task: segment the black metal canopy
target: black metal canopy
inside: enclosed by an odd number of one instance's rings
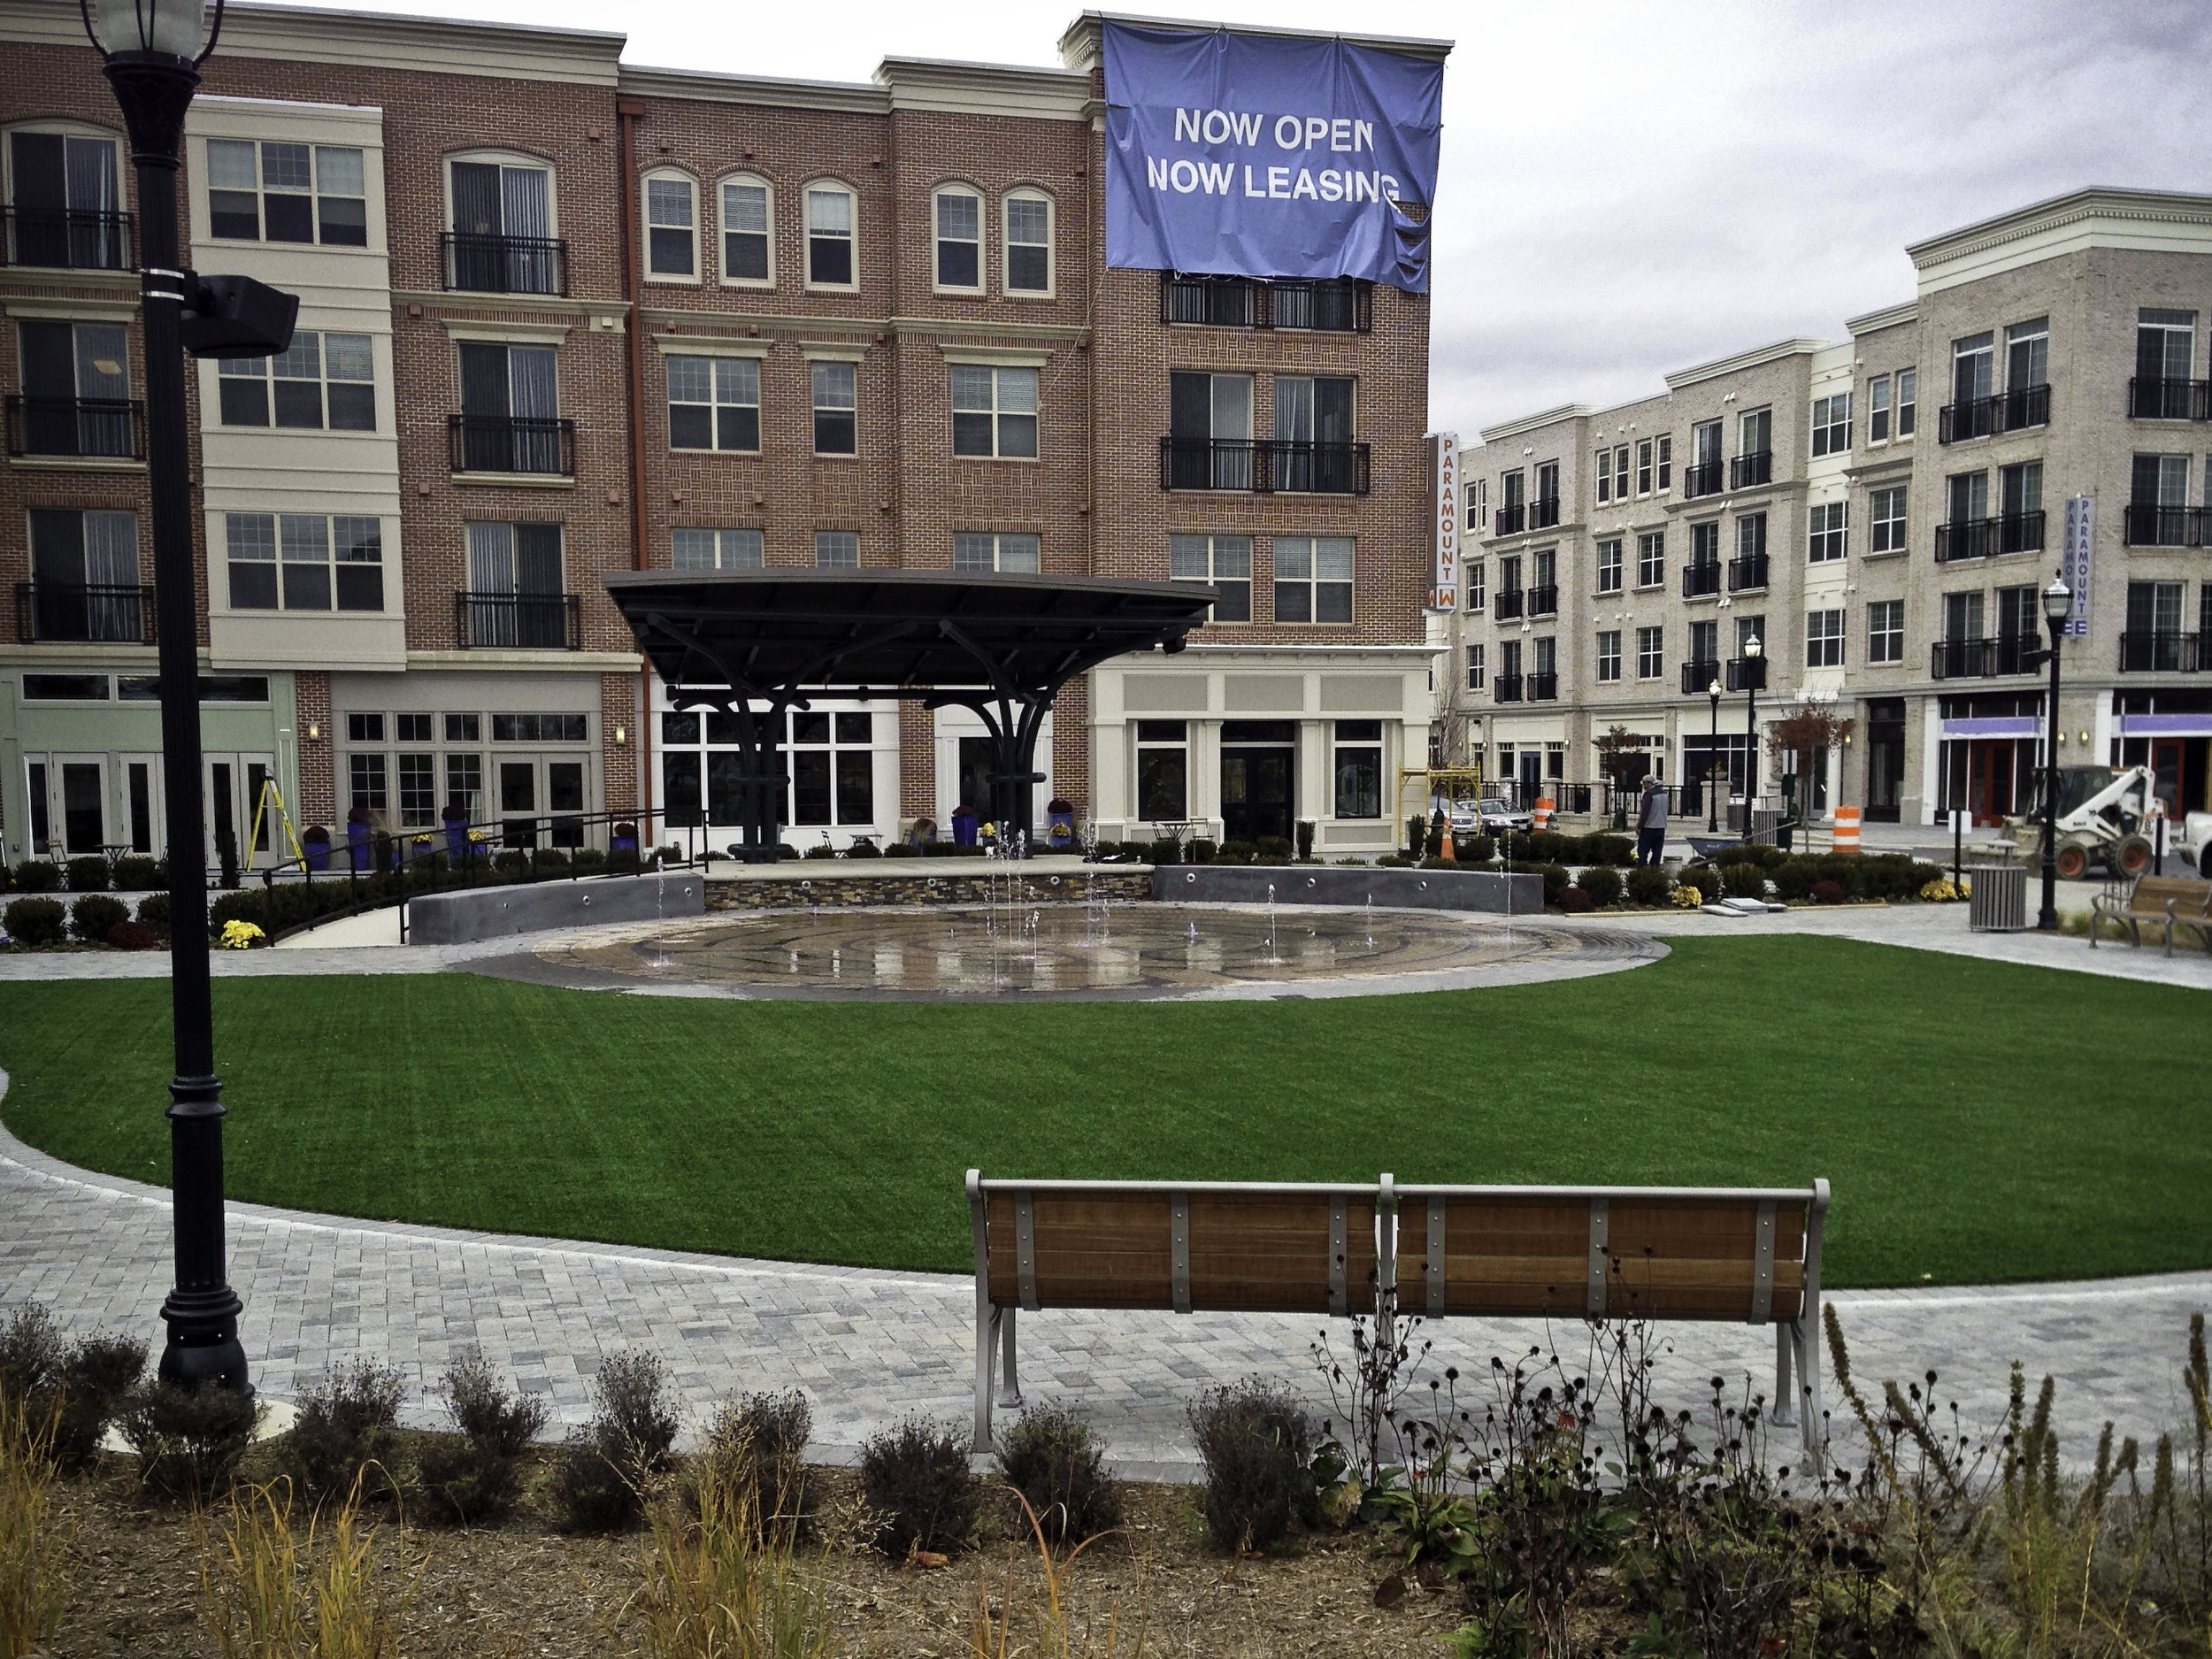
[[[779,746],[787,710],[805,706],[810,695],[905,698],[975,710],[995,741],[995,818],[1025,830],[1033,821],[1033,753],[1044,716],[1062,685],[1111,657],[1156,648],[1180,651],[1191,629],[1203,625],[1217,591],[1198,584],[896,569],[666,570],[610,574],[605,586],[679,707],[718,708],[733,718],[744,758],[744,841],[752,856],[772,856],[785,791]]]

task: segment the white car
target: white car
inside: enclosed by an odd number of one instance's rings
[[[1483,799],[1479,804],[1479,824],[1482,833],[1496,834],[1509,830],[1518,833],[1527,833],[1532,829],[1532,812],[1514,810],[1505,799],[1493,797]]]

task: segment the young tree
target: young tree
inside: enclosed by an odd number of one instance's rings
[[[1791,706],[1769,730],[1767,749],[1778,765],[1786,758],[1794,758],[1796,776],[1801,780],[1811,778],[1816,758],[1842,744],[1854,730],[1855,721],[1837,716],[1827,704],[1807,703]],[[1804,818],[1809,803],[1801,797],[1798,815]]]

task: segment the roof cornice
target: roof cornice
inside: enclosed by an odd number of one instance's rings
[[[2169,226],[2212,227],[2212,196],[2114,187],[2089,187],[1908,245],[1906,251],[1919,271],[1981,254],[2029,237],[2094,219]]]
[[[833,82],[728,73],[702,70],[623,65],[617,84],[623,96],[886,115],[894,107],[890,89],[879,84]]]
[[[1570,421],[1586,419],[1594,412],[1591,406],[1578,403],[1561,406],[1495,426],[1480,429],[1479,437],[1485,444],[1525,434],[1541,428]]]
[[[1335,31],[1225,24],[1217,20],[1191,20],[1086,10],[1064,31],[1058,44],[1063,62],[1070,69],[1087,73],[1100,65],[1102,25],[1111,22],[1158,30],[1232,34],[1288,39],[1332,40],[1437,62],[1446,59],[1455,45],[1449,40],[1340,33]]]
[[[892,108],[1087,122],[1092,86],[1088,74],[1056,68],[1040,68],[895,57],[883,59],[874,79],[888,91]]]
[[[1809,337],[1797,337],[1693,366],[1663,376],[1664,381],[1671,392],[1746,370],[1799,356],[1808,356],[1824,349],[1832,342]]]
[[[1916,322],[1917,319],[1917,301],[1908,301],[1846,319],[1847,332],[1855,338],[1886,329]]]

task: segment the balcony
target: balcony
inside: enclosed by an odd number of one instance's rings
[[[19,643],[153,643],[156,639],[153,589],[150,586],[20,582],[15,588],[17,636]]]
[[[440,244],[443,288],[449,291],[562,296],[568,294],[565,239],[447,232],[440,234]]]
[[[2177,379],[2138,377],[2130,379],[2128,411],[2131,419],[2204,421],[2212,418],[2212,381]]]
[[[1558,610],[1558,588],[1555,582],[1529,587],[1525,591],[1527,598],[1526,613],[1530,618],[1555,615]]]
[[[1558,677],[1555,672],[1540,672],[1527,674],[1527,701],[1555,701],[1558,695]]]
[[[2205,547],[2208,509],[2143,503],[2131,503],[2124,509],[2124,544],[2137,547]]]
[[[1764,655],[1755,657],[1729,659],[1725,665],[1724,685],[1726,691],[1766,690],[1768,683],[1768,667],[1770,658]]]
[[[0,265],[55,268],[126,271],[135,267],[134,223],[131,213],[118,211],[10,206],[0,209]]]
[[[577,650],[580,649],[580,596],[572,594],[459,593],[456,596],[456,637],[460,649],[522,649]]]
[[[2048,425],[2051,389],[2047,382],[1941,407],[1939,415],[1939,442],[1944,444]]]
[[[449,417],[450,462],[454,472],[573,477],[574,421],[565,419],[460,414]]]
[[[1722,664],[1717,659],[1695,658],[1683,662],[1680,666],[1682,693],[1686,695],[1709,695],[1711,684],[1721,677]]]
[[[1763,450],[1739,456],[1730,462],[1730,489],[1744,489],[1766,485],[1771,481],[1773,457],[1771,450]]]
[[[1931,648],[1931,677],[1939,680],[1969,679],[2032,673],[2043,665],[2047,654],[2034,637],[2024,634],[1992,638],[1938,641]]]
[[[1682,593],[1686,599],[1716,595],[1721,590],[1723,567],[1718,560],[1686,564],[1682,570]]]
[[[2122,672],[2212,672],[2212,634],[2154,631],[2150,632],[2124,632],[2120,636],[2118,670]]]
[[[1494,696],[1496,701],[1503,703],[1519,703],[1524,701],[1524,685],[1525,676],[1519,673],[1502,673],[1494,677]]]
[[[1527,528],[1527,508],[1525,503],[1514,503],[1501,506],[1495,511],[1492,534],[1501,536],[1520,534]]]
[[[1738,557],[1728,563],[1728,587],[1731,593],[1763,590],[1769,586],[1770,558],[1766,553]]]
[[[1532,531],[1553,527],[1559,524],[1561,517],[1561,501],[1557,496],[1538,498],[1528,504],[1528,528]]]
[[[1717,495],[1722,492],[1724,472],[1723,463],[1717,459],[1710,462],[1686,465],[1683,470],[1684,488],[1686,499],[1695,499]]]
[[[1164,271],[1161,273],[1161,319],[1162,324],[1356,333],[1372,332],[1372,284],[1350,279],[1264,282],[1248,278],[1198,275]]]
[[[143,459],[143,403],[138,400],[53,398],[12,396],[5,399],[6,445],[11,457]]]
[[[1163,489],[1363,495],[1369,490],[1370,446],[1363,443],[1310,443],[1279,441],[1224,440],[1179,440],[1169,437],[1160,440],[1161,482]]]
[[[2032,512],[1939,524],[1936,527],[1935,558],[1940,563],[2039,549],[2044,546],[2045,514],[2039,510]]]
[[[1494,618],[1501,621],[1519,619],[1525,615],[1525,590],[1518,588],[1497,590],[1491,595],[1492,613]]]

